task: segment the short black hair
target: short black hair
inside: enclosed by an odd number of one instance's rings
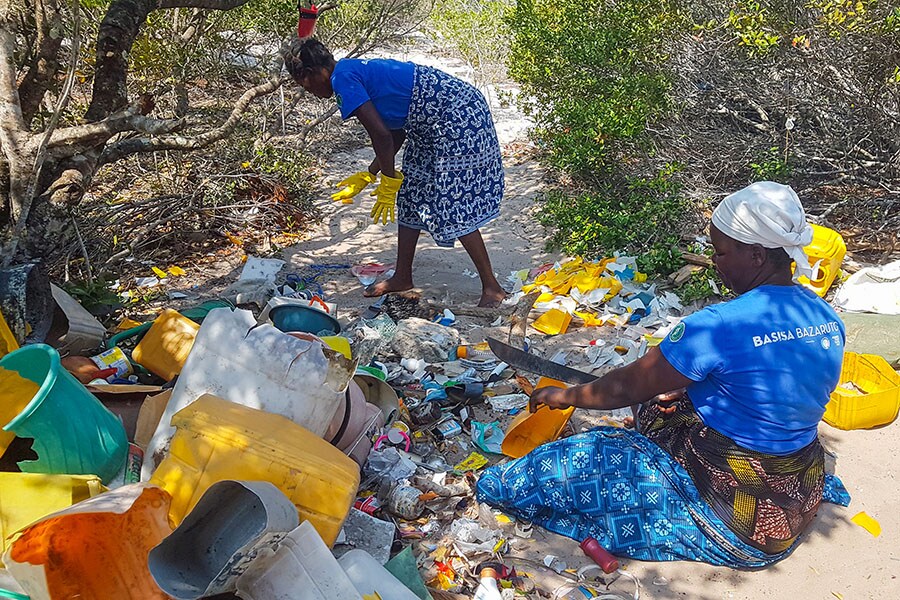
[[[762,246],[763,250],[765,250],[767,262],[771,263],[775,267],[779,269],[791,266],[793,260],[788,254],[786,250],[782,247],[769,248]],[[752,244],[734,240],[737,245],[746,249],[748,249],[755,244]]]
[[[308,73],[331,65],[334,61],[333,55],[324,44],[314,38],[302,39],[295,37],[283,52],[285,67],[294,80],[298,80]]]
[[[777,268],[789,267],[793,261],[784,248],[778,247],[776,248],[765,248],[767,255],[767,260],[771,262]]]

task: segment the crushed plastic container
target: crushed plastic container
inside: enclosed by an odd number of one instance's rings
[[[342,567],[360,595],[367,598],[378,598],[394,600],[417,600],[418,597],[368,553],[360,548],[348,552],[338,559],[338,563]]]
[[[280,541],[299,524],[298,513],[289,499],[272,484],[260,481],[228,481],[214,483],[204,494],[197,505],[172,534],[150,551],[148,564],[151,574],[161,589],[178,600],[190,600],[235,591],[238,579],[252,566],[258,555],[274,552]]]
[[[802,276],[798,279],[799,283],[810,289],[821,297],[825,295],[840,271],[840,267],[846,252],[846,245],[842,237],[837,231],[811,223],[813,231],[813,238],[811,243],[803,249],[808,258],[810,265],[813,269],[812,279]]]
[[[191,350],[200,327],[196,322],[171,309],[165,309],[154,321],[150,328],[132,352],[132,359],[156,375],[167,381],[171,380],[181,372]]]
[[[500,449],[504,454],[513,458],[519,458],[527,454],[542,444],[556,440],[562,432],[576,407],[555,410],[545,405],[540,405],[533,414],[525,410],[514,418],[507,430]],[[541,378],[535,388],[536,389],[550,386],[566,388],[565,383],[547,378]]]
[[[1,358],[0,367],[13,371],[38,385],[39,389],[20,413],[2,427],[4,431],[13,433],[18,437],[35,439],[32,447],[38,459],[18,462],[22,472],[57,474],[96,474],[106,483],[113,479],[125,463],[128,444],[123,424],[70,373],[61,367],[59,353],[43,343],[25,346]]]
[[[879,355],[845,352],[840,381],[836,389],[832,393],[823,417],[824,422],[837,428],[846,430],[872,428],[892,422],[897,417],[900,406],[900,375]]]
[[[97,495],[105,490],[98,477],[91,475],[52,475],[25,473],[0,472],[0,554],[6,551],[8,538],[17,531],[50,514]]]
[[[301,340],[288,335],[267,324],[258,325],[249,311],[221,308],[210,311],[204,320],[163,416],[149,444],[142,472],[142,480],[150,478],[174,432],[170,422],[174,414],[205,394],[211,394],[235,403],[283,416],[320,437],[325,433],[340,403],[344,402],[344,393],[355,371],[355,364],[327,347],[320,341]]]
[[[12,575],[33,600],[112,600],[164,600],[168,598],[157,586],[151,576],[147,564],[147,553],[172,531],[167,519],[169,496],[163,489],[145,484],[133,484],[104,493],[46,517],[22,530],[3,556],[4,562]]]
[[[175,524],[179,524],[212,484],[227,479],[270,482],[283,492],[297,508],[301,520],[310,520],[329,547],[333,544],[354,501],[359,481],[359,469],[356,463],[326,441],[283,417],[232,403],[210,395],[205,395],[175,414],[172,421],[177,431],[171,442],[168,455],[149,481],[165,488],[172,496],[170,517]]]
[[[306,600],[360,600],[361,595],[308,520],[289,533],[281,542],[274,554],[270,556],[261,556],[253,562],[237,583],[237,595],[246,600],[295,600],[299,598]],[[381,596],[387,600],[390,596]]]

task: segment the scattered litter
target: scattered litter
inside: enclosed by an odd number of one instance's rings
[[[497,421],[490,423],[484,423],[473,421],[471,423],[472,430],[471,437],[476,446],[485,452],[493,454],[502,454],[502,444],[504,437],[504,433]]]
[[[278,259],[268,259],[252,256],[248,256],[243,268],[239,276],[239,281],[254,280],[261,280],[273,284],[275,283],[277,274],[285,266],[285,261]]]
[[[154,276],[147,277],[137,277],[134,279],[134,283],[137,288],[152,288],[157,287],[160,283],[160,279]]]
[[[378,263],[370,263],[363,265],[358,265],[351,267],[350,271],[353,276],[357,278],[361,285],[368,286],[374,283],[380,275],[385,275],[385,277],[390,277],[394,268],[394,265],[386,265]]]
[[[493,410],[501,412],[525,408],[528,404],[529,400],[529,395],[518,393],[520,394],[509,394],[489,397],[488,400]]]

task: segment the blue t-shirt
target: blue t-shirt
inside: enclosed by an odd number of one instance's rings
[[[674,368],[695,383],[688,386],[687,393],[704,423],[746,448],[770,454],[783,455],[799,450],[813,441],[830,394],[839,382],[845,338],[844,325],[833,309],[819,297],[803,287],[765,285],[748,291],[732,301],[708,307],[685,318],[660,345],[663,355]]]
[[[393,131],[404,128],[409,110],[413,84],[415,64],[388,59],[342,59],[337,62],[331,77],[331,82],[342,117],[346,121],[364,102],[371,101],[387,127]]]

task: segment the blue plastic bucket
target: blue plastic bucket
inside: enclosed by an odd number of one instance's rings
[[[270,309],[269,317],[276,328],[284,332],[303,332],[318,335],[338,335],[341,331],[341,327],[338,321],[330,315],[314,307],[292,304],[283,304]]]
[[[52,347],[42,344],[26,345],[0,359],[0,367],[17,372],[41,387],[39,391],[23,410],[2,428],[20,437],[35,439],[32,448],[38,456],[37,460],[18,462],[22,472],[53,474],[96,475],[106,484],[120,471],[126,460],[128,445],[124,427],[117,417],[107,409],[71,374],[61,367],[59,354]]]

